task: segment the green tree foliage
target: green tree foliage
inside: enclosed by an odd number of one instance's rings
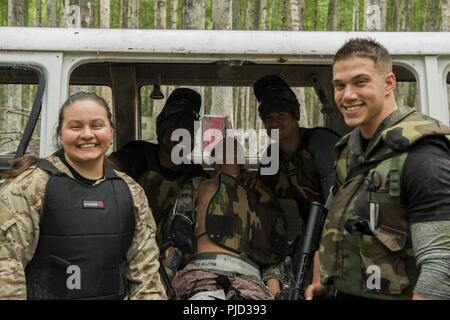
[[[441,14],[444,0],[398,0],[394,1],[387,1],[386,24],[386,31],[439,31],[444,18]],[[233,0],[233,29],[241,30],[249,29],[246,22],[246,11],[251,1],[256,9],[256,22],[250,25],[261,27],[263,2],[266,3],[267,30],[291,30],[290,0],[237,0]],[[298,0],[305,4],[304,31],[316,31],[329,30],[330,0]],[[355,2],[358,6],[357,22],[356,30],[364,30],[364,0],[339,0],[336,13],[337,19],[337,30],[346,31],[352,31]],[[24,25],[49,27],[49,15],[48,0],[27,0],[24,15]],[[129,28],[127,21],[130,0],[111,0],[110,14],[111,28]],[[155,28],[155,0],[139,0],[139,29],[150,29]],[[171,28],[175,22],[178,29],[183,28],[183,10],[184,0],[166,0],[166,14],[167,28]],[[56,0],[56,14],[57,26],[65,27],[64,14],[64,4],[78,4],[87,3],[87,0]],[[90,0],[93,19],[89,27],[100,27],[100,0]],[[205,0],[205,28],[209,30],[213,29],[212,9],[214,0]],[[0,0],[0,26],[8,26],[8,0]],[[152,87],[148,86],[143,89],[143,100],[150,109],[144,110],[145,115],[149,116],[153,115],[153,103],[149,97]],[[414,105],[416,97],[416,88],[414,84],[405,89],[405,103]],[[317,100],[312,90],[306,90],[305,95],[306,106],[312,105],[316,108]],[[211,87],[204,90],[206,105],[211,105]],[[33,94],[25,87],[22,95],[24,100]],[[321,117],[319,113],[309,113],[309,117],[314,118]],[[243,100],[237,98],[239,90],[235,90],[235,101]],[[317,123],[317,119],[313,119],[308,123]],[[177,14],[176,20],[171,16]],[[178,10],[173,10],[174,4]]]
[[[400,19],[399,14],[408,14],[409,27],[410,31],[438,31],[442,20],[440,13],[442,0],[398,0],[396,1],[388,1],[386,20],[386,31],[395,31],[396,19]],[[305,0],[306,4],[305,23],[305,30],[309,31],[316,30],[327,30],[327,22],[330,0]],[[268,25],[270,30],[289,30],[288,19],[289,0],[272,0],[267,2],[268,18]],[[33,26],[39,14],[42,27],[48,26],[48,19],[47,0],[28,0],[25,25]],[[350,31],[352,27],[352,15],[354,7],[354,0],[340,0],[338,8],[338,26],[337,30]],[[155,0],[139,0],[139,27],[145,29],[155,28],[154,16]],[[111,28],[119,28],[121,19],[126,18],[129,0],[111,0]],[[235,17],[236,24],[234,28],[240,30],[244,29],[245,19],[245,12],[249,1],[255,2],[258,8],[261,0],[233,0],[237,9],[235,13],[239,16]],[[171,0],[167,0],[167,25],[170,26],[171,13],[170,8],[172,1],[176,1],[178,8],[177,28],[182,28],[182,18],[183,0]],[[8,21],[8,0],[0,0],[0,26],[7,26]],[[212,4],[214,0],[206,0],[205,12],[206,20],[206,29],[212,29]],[[98,27],[100,0],[90,0],[94,18],[93,26]],[[364,0],[359,0],[359,29],[362,29],[364,17]],[[58,25],[62,26],[60,13],[65,1],[57,0]],[[409,1],[408,12],[402,12],[401,8],[405,1]],[[69,4],[80,4],[82,0],[71,0]],[[42,10],[38,11],[39,3]]]

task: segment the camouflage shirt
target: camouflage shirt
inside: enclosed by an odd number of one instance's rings
[[[153,215],[159,229],[164,229],[167,219],[184,182],[189,180],[192,177],[209,177],[200,165],[181,165],[179,171],[172,171],[161,164],[158,157],[159,145],[143,141],[134,141],[127,144],[117,151],[111,154],[110,158],[120,166],[121,170],[130,176],[142,186],[148,199]],[[158,234],[158,238],[160,245],[163,240],[163,236]]]
[[[33,166],[12,180],[1,180],[0,188],[0,299],[27,299],[26,289],[25,268],[32,259],[39,240],[40,222],[42,213],[45,188],[49,177],[48,173]],[[132,243],[127,253],[127,274],[129,286],[129,299],[165,299],[166,295],[158,273],[159,264],[158,260],[159,250],[155,242],[156,226],[142,188],[128,176],[120,172],[116,172],[129,186],[133,198],[135,215],[135,231]],[[71,177],[74,177],[69,170],[57,156],[47,158],[57,169]],[[99,183],[103,180],[98,180],[95,184]]]
[[[279,172],[274,175],[261,175],[260,169],[260,177],[264,184],[273,189],[286,215],[288,232],[288,240],[291,245],[300,236],[310,210],[310,203],[314,201],[323,203],[327,196],[330,188],[334,183],[334,172],[333,168],[334,158],[334,145],[339,140],[339,136],[324,128],[317,127],[312,129],[300,128],[300,144],[294,154],[287,154],[280,149],[279,166]],[[265,151],[270,154],[270,150]]]

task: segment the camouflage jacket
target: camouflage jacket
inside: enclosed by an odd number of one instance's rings
[[[44,193],[49,174],[33,165],[14,179],[2,180],[0,186],[0,299],[26,299],[26,283],[24,270],[32,259],[38,243],[40,230],[39,226],[42,213]],[[158,260],[159,251],[155,241],[156,227],[152,215],[142,188],[128,176],[120,172],[116,172],[129,186],[133,198],[135,215],[135,231],[132,243],[127,253],[127,274],[129,286],[129,299],[166,299],[166,294],[158,273],[159,264]],[[58,169],[73,178],[69,170],[58,157],[52,156],[47,159]]]
[[[211,200],[208,208],[209,226],[207,232],[212,240],[222,246],[227,248],[236,253],[248,252],[250,257],[261,265],[262,280],[275,279],[282,281],[278,263],[284,256],[286,248],[286,222],[276,199],[270,190],[264,186],[252,191],[247,192],[247,188],[242,187],[238,180],[230,176],[222,174],[221,182],[215,194]],[[197,177],[185,183],[177,199],[177,204],[171,215],[171,219],[176,215],[183,215],[191,221],[194,233],[197,223],[197,199],[199,186],[203,178]],[[168,234],[168,227],[164,233]],[[274,245],[276,249],[270,248]],[[207,220],[204,227],[207,227]]]
[[[272,265],[280,262],[284,259],[286,252],[286,223],[279,205],[267,188],[261,187],[256,190],[244,187],[237,178],[222,173],[218,176],[219,186],[209,203],[206,215],[205,226],[206,232],[213,242],[238,254],[245,253],[253,260],[262,265]]]
[[[314,201],[324,203],[324,189],[328,190],[330,186],[335,182],[333,178],[329,186],[322,186],[321,180],[323,178],[318,167],[318,160],[327,172],[332,172],[333,160],[332,156],[328,161],[320,161],[321,159],[316,159],[315,154],[310,150],[309,145],[314,132],[322,131],[322,137],[328,141],[324,145],[330,144],[330,153],[339,135],[327,131],[323,128],[319,128],[310,129],[300,128],[300,144],[296,152],[292,155],[288,155],[280,150],[280,163],[279,172],[275,175],[263,176],[265,175],[259,175],[264,184],[271,187],[283,208],[287,220],[288,236],[288,240],[290,244],[294,242],[300,236],[310,210],[310,203]]]
[[[197,176],[208,177],[208,176],[199,165],[182,165],[179,172],[172,171],[166,168],[159,163],[158,154],[159,145],[143,141],[133,141],[111,155],[113,161],[118,162],[122,170],[140,184],[144,190],[158,228],[161,229],[161,225],[167,223],[167,218],[184,183],[191,177]],[[158,242],[161,243],[162,237],[158,234]]]
[[[406,108],[397,110],[386,119],[377,130],[364,152],[359,129],[355,129],[337,144],[337,160],[336,165],[338,190],[332,203],[325,223],[320,250],[321,281],[345,293],[365,297],[379,299],[409,299],[412,294],[418,275],[411,237],[406,207],[402,201],[400,192],[401,186],[400,176],[410,146],[427,136],[442,136],[450,134],[450,128],[427,116]],[[346,180],[351,168],[379,159],[371,168]]]

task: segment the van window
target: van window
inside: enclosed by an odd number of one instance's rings
[[[401,82],[397,82],[396,88],[395,88],[394,92],[396,99],[397,105],[405,105],[416,109],[420,112],[420,106],[419,91],[416,83]]]
[[[30,113],[35,96],[36,96],[37,84],[6,84],[2,83],[0,86],[0,155],[16,154],[15,153],[17,149]],[[39,155],[40,116],[36,128],[36,129],[29,144],[28,152],[34,155]]]
[[[339,111],[335,108],[331,82],[332,78],[332,69],[330,64],[260,64],[249,61],[224,60],[211,63],[173,63],[131,62],[91,62],[78,66],[70,76],[71,94],[76,88],[92,92],[92,88],[105,87],[112,88],[113,112],[116,116],[115,122],[116,128],[115,147],[119,148],[128,142],[137,139],[156,142],[155,121],[167,98],[176,87],[186,87],[196,89],[203,96],[201,115],[229,115],[234,129],[241,130],[253,129],[257,131],[263,128],[263,124],[259,118],[257,110],[257,102],[254,96],[252,85],[259,78],[268,74],[278,74],[288,82],[296,93],[302,107],[300,123],[302,127],[325,126],[343,135],[350,130],[345,125]],[[418,91],[413,73],[403,66],[393,65],[399,84],[397,95],[401,102],[419,108]],[[218,89],[230,92],[225,107],[219,112],[215,111],[213,98]],[[164,96],[163,100],[156,100],[151,97],[153,91],[159,87]],[[407,93],[401,94],[401,89]],[[109,98],[112,93],[107,93]]]
[[[13,64],[0,64],[0,171],[9,168],[11,160],[26,153],[38,156],[40,144],[40,112],[42,105],[42,99],[45,87],[45,76],[43,72],[35,67]]]
[[[266,137],[260,137],[260,134],[265,135],[263,124],[258,115],[258,104],[254,95],[252,87],[244,86],[237,86],[233,87],[229,86],[199,86],[195,87],[191,86],[182,86],[191,88],[200,93],[202,97],[202,104],[200,113],[204,118],[208,116],[224,116],[224,113],[215,111],[213,107],[213,94],[217,90],[227,91],[229,95],[228,105],[224,109],[231,119],[232,127],[237,135],[243,135],[245,138],[245,150],[247,159],[259,155],[252,155],[249,149],[249,141],[255,139],[260,139],[266,141]],[[157,100],[150,97],[155,91],[155,85],[142,85],[140,89],[141,138],[146,141],[157,142],[156,131],[156,118],[162,109],[168,97],[176,87],[164,85],[158,86],[165,98]],[[307,127],[324,126],[324,114],[320,112],[320,101],[313,87],[292,87],[297,96],[302,108],[300,123],[301,126]],[[265,150],[267,143],[258,144],[258,152]]]
[[[419,89],[417,84],[417,80],[414,74],[406,68],[402,66],[394,65],[393,67],[397,82],[394,91],[395,98],[398,106],[405,105],[414,108],[419,111],[421,111],[420,101],[419,96]]]
[[[37,96],[39,80],[38,74],[33,70],[23,66],[13,65],[0,65],[0,155],[14,155],[18,148]],[[40,119],[40,115],[35,124],[35,129],[29,142],[27,152],[34,155],[39,155]]]

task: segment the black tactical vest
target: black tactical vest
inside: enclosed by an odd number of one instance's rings
[[[123,299],[126,294],[127,285],[126,270],[126,254],[132,242],[135,226],[132,195],[128,186],[109,166],[105,164],[105,180],[96,186],[86,185],[57,170],[48,160],[42,160],[39,167],[51,174],[46,186],[42,217],[40,223],[40,237],[34,257],[25,269],[28,299]]]

